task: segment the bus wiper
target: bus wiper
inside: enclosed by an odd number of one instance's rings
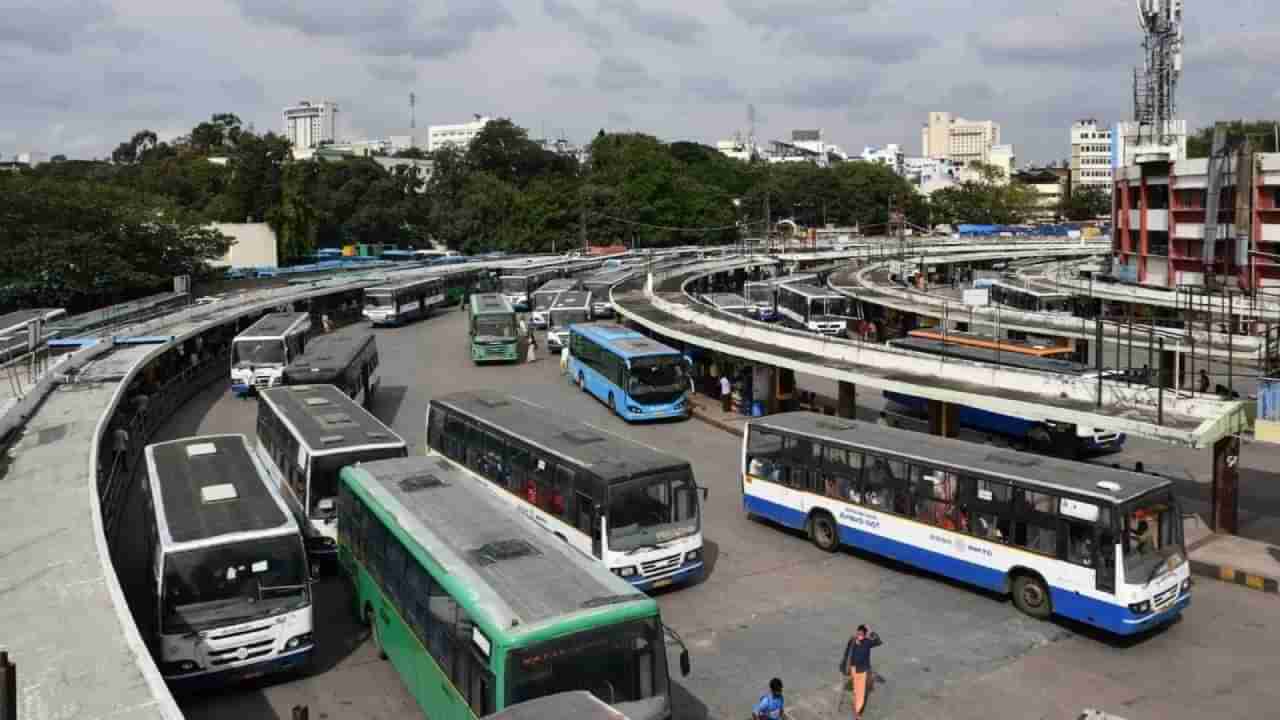
[[[625,552],[626,555],[630,556],[644,550],[658,550],[662,549],[662,545],[647,544],[645,545],[640,545]]]

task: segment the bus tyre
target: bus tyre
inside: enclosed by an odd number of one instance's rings
[[[580,390],[584,392],[587,390],[585,384],[584,374],[580,371],[577,377],[577,384]]]
[[[1047,429],[1040,427],[1036,427],[1029,431],[1027,437],[1031,448],[1036,452],[1045,453],[1052,449],[1052,438]]]
[[[387,656],[384,645],[381,638],[381,633],[376,615],[370,611],[366,620],[371,628],[371,637],[379,659],[386,660]]]
[[[818,513],[813,516],[810,525],[810,535],[813,542],[818,548],[826,552],[834,552],[839,546],[838,528],[832,517],[826,513]]]
[[[608,398],[608,406],[611,412],[616,415],[618,414],[614,397],[611,392]]]
[[[1015,577],[1012,589],[1013,600],[1016,607],[1022,612],[1032,617],[1043,620],[1048,618],[1051,614],[1051,603],[1048,589],[1042,580],[1031,574],[1022,574]]]

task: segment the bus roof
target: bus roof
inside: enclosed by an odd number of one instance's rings
[[[588,291],[575,290],[571,290],[560,293],[551,307],[550,310],[575,309],[582,309],[588,307],[591,301],[592,292]]]
[[[744,284],[748,286],[766,286],[777,287],[785,284],[802,283],[806,283],[817,278],[817,274],[806,274],[786,275],[759,281],[749,281]]]
[[[647,614],[657,613],[656,603],[592,558],[586,556],[525,517],[517,508],[497,497],[492,490],[443,457],[414,457],[368,462],[342,469],[344,483],[392,514],[395,524],[456,580],[464,584],[475,601],[466,610],[502,633],[519,634],[536,628],[538,624],[607,605],[632,604]]]
[[[317,336],[309,342],[304,353],[283,369],[286,382],[297,384],[305,382],[310,378],[312,383],[326,381],[344,370],[370,345],[376,343],[374,335],[367,327],[360,325],[352,325],[337,331]]]
[[[784,290],[793,292],[811,299],[820,298],[845,298],[846,296],[830,289],[806,282],[796,282],[792,283],[784,283],[779,286],[780,291]]]
[[[309,313],[268,313],[237,335],[235,339],[262,338],[273,338],[282,337],[296,331],[300,325],[309,320]]]
[[[534,294],[549,293],[557,293],[575,289],[580,285],[578,281],[571,278],[556,278],[548,281],[539,287]]]
[[[398,281],[378,285],[365,288],[365,293],[376,292],[396,292],[415,288],[433,282],[440,282],[441,276],[437,274],[423,275],[425,274],[418,274],[412,277],[399,279]]]
[[[470,298],[472,312],[476,314],[494,314],[501,313],[508,314],[514,312],[509,301],[502,294],[488,293],[473,294]]]
[[[513,395],[494,390],[474,390],[455,393],[436,398],[432,402],[458,411],[554,454],[586,467],[608,485],[624,482],[638,475],[689,467],[688,461],[600,428],[554,412],[550,409]]]
[[[669,355],[680,355],[678,351],[636,331],[614,323],[583,323],[573,325],[573,331],[586,337],[614,352],[624,359],[643,357]]]
[[[405,447],[405,442],[396,433],[335,386],[324,384],[310,385],[289,385],[260,390],[260,401],[267,403],[312,455],[319,456],[356,449]]]
[[[576,720],[627,720],[627,716],[598,698],[589,691],[571,691],[544,696],[512,705],[499,712],[485,716],[484,720],[563,720],[569,718]]]
[[[156,504],[159,539],[166,548],[242,533],[276,530],[297,530],[296,524],[279,497],[273,491],[274,485],[252,451],[244,434],[191,437],[149,445],[145,450],[151,492]]]
[[[1071,361],[1046,355],[1026,354],[1009,351],[1005,345],[1001,344],[1002,351],[996,349],[994,342],[988,347],[949,342],[925,337],[915,336],[890,340],[889,346],[935,355],[942,355],[959,359],[985,363],[996,364],[1044,372],[1078,375],[1083,372],[1083,367]]]
[[[1170,480],[1156,476],[996,448],[985,445],[801,411],[768,416],[750,421],[751,426],[781,429],[890,452],[921,461],[1003,477],[1010,480],[1078,494],[1109,502],[1123,503],[1157,489],[1170,487]],[[1113,492],[1097,487],[1103,480],[1119,485],[1119,490]]]
[[[1043,291],[1029,288],[1017,283],[997,279],[990,282],[990,286],[997,286],[1005,290],[1021,293],[1038,298],[1065,299],[1072,297],[1072,293],[1067,293],[1056,291]]]

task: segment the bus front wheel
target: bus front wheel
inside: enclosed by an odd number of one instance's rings
[[[1034,575],[1022,574],[1015,577],[1012,588],[1012,592],[1014,604],[1021,612],[1038,619],[1047,619],[1051,614],[1051,607],[1049,591],[1044,582]]]
[[[614,397],[611,393],[608,398],[608,406],[611,412],[616,415],[618,414]]]
[[[818,513],[811,519],[810,533],[813,543],[820,549],[826,552],[834,552],[839,544],[839,539],[837,526],[831,515],[824,513]]]
[[[1047,429],[1040,427],[1036,427],[1029,431],[1027,435],[1027,439],[1031,448],[1037,452],[1046,453],[1052,449],[1053,440]]]
[[[586,393],[586,387],[584,378],[584,374],[580,371],[577,377],[577,384],[580,390]]]

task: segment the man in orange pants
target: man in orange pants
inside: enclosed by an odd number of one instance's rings
[[[883,643],[877,633],[870,632],[866,625],[859,625],[854,636],[848,641],[842,665],[850,675],[852,690],[852,701],[855,720],[861,720],[867,697],[871,689],[873,674],[871,668],[871,649],[879,646]]]

